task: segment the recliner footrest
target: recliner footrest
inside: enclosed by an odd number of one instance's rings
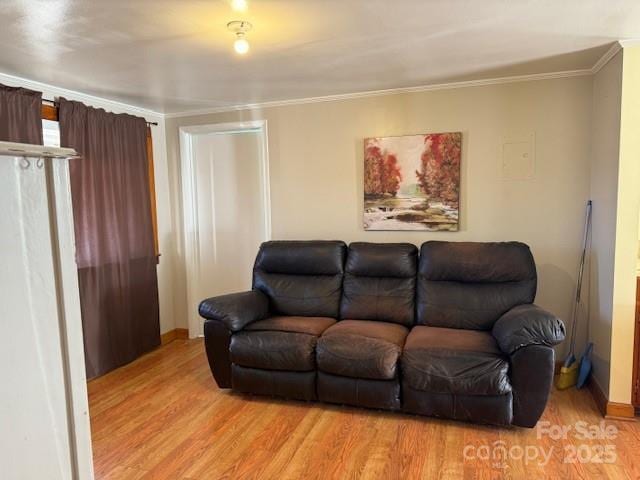
[[[434,393],[415,390],[404,381],[402,385],[403,401],[403,411],[409,413],[467,421],[496,425],[510,425],[513,419],[512,398],[512,392],[502,395],[458,395],[446,393]]]
[[[392,410],[400,410],[400,385],[398,380],[376,380],[352,378],[333,375],[319,371],[317,375],[317,386],[319,399],[324,402]]]
[[[268,395],[308,401],[316,400],[316,372],[310,372],[274,371],[242,367],[234,364],[232,367],[232,388],[237,391],[245,393]]]

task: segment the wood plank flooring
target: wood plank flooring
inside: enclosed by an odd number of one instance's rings
[[[602,420],[588,390],[554,391],[542,421],[555,425],[572,427],[565,437],[555,439],[538,429],[499,428],[393,413],[315,403],[307,403],[241,395],[218,389],[210,374],[201,340],[176,340],[128,365],[88,383],[96,479],[117,480],[166,479],[178,480],[223,479],[463,479],[523,478],[640,479],[640,424],[636,421],[606,421],[606,425],[617,430],[611,439],[579,439],[581,427],[595,428]]]

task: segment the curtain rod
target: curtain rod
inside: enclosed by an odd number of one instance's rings
[[[53,100],[42,98],[42,102],[51,104],[57,108],[58,108],[59,104],[59,102],[55,100]],[[147,125],[151,125],[156,126],[158,125],[158,122],[152,122],[146,121]]]

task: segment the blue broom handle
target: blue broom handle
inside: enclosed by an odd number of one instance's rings
[[[579,268],[576,288],[575,303],[572,312],[572,328],[570,344],[570,355],[574,354],[575,344],[576,328],[578,311],[578,307],[581,301],[581,294],[587,246],[591,223],[592,202],[590,199],[587,203],[587,207],[585,217],[584,236],[581,256]]]
[[[578,277],[576,293],[576,302],[580,304],[581,297],[581,293],[586,254],[589,233],[590,233],[592,203],[592,202],[590,199],[587,204],[586,216],[585,217],[584,238]]]

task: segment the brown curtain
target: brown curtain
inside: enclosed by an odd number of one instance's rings
[[[156,265],[150,203],[146,148],[146,123],[144,119],[128,115],[110,113],[60,98],[59,115],[61,146],[75,148],[82,158],[72,160],[70,166],[71,185],[75,226],[76,250],[79,278],[87,377],[93,378],[131,361],[160,344],[158,293]]]
[[[13,142],[43,145],[42,119],[41,115],[42,103],[42,93],[18,87],[11,87],[0,84],[0,140]]]

